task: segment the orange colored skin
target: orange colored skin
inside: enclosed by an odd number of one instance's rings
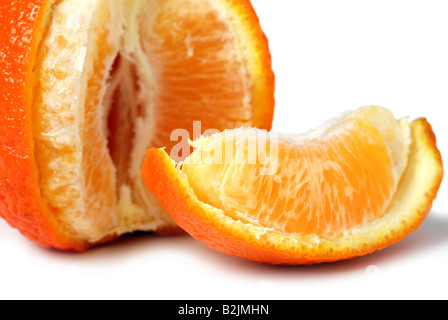
[[[424,146],[430,150],[431,157],[440,169],[439,174],[428,188],[420,207],[416,208],[418,218],[402,228],[391,233],[375,242],[366,242],[355,248],[341,250],[325,251],[315,248],[292,248],[288,249],[258,240],[255,235],[245,233],[229,225],[225,225],[214,219],[212,214],[207,207],[196,198],[185,174],[181,173],[163,149],[148,149],[146,160],[142,171],[142,175],[148,187],[159,200],[164,208],[170,213],[177,224],[192,236],[210,247],[228,255],[235,256],[254,261],[271,264],[304,265],[345,260],[368,254],[382,249],[403,239],[419,227],[432,207],[433,201],[436,197],[443,177],[443,166],[440,152],[437,148],[435,136],[429,123],[424,119],[418,119],[412,123],[411,127],[414,133],[420,137]]]
[[[0,6],[0,149],[0,216],[29,239],[46,248],[53,248],[62,250],[83,251],[94,245],[72,235],[57,221],[54,214],[47,206],[39,188],[39,175],[34,157],[34,147],[31,118],[32,82],[32,73],[35,63],[38,45],[44,29],[44,14],[50,10],[51,0],[2,0]],[[259,24],[258,18],[250,2],[245,0],[228,0],[229,6],[238,12],[248,24],[247,28],[252,30],[256,46],[259,50],[261,64],[255,75],[254,92],[254,124],[261,128],[271,129],[274,109],[274,76],[271,70],[271,59],[266,38],[262,31],[251,27]],[[179,232],[180,229],[168,228],[158,232],[162,234]],[[117,236],[111,236],[99,241],[102,243],[114,240]]]
[[[246,22],[245,26],[251,33],[251,39],[254,45],[257,49],[259,65],[256,71],[250,70],[255,73],[253,76],[253,99],[252,104],[255,105],[253,119],[254,127],[271,131],[274,115],[275,98],[273,94],[275,91],[275,76],[272,70],[272,60],[267,38],[261,28],[257,28],[252,26],[260,26],[260,21],[252,5],[250,0],[228,0],[229,6],[235,10]]]
[[[33,155],[34,151],[33,139],[31,133],[31,73],[36,55],[36,50],[42,25],[42,14],[48,5],[48,1],[40,0],[18,0],[16,1],[1,1],[0,6],[0,31],[1,35],[0,44],[0,98],[0,215],[13,227],[19,229],[22,234],[44,247],[67,250],[69,249],[81,251],[87,248],[88,244],[75,238],[66,232],[46,206],[40,192],[38,181],[38,175]]]

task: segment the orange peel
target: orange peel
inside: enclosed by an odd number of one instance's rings
[[[258,221],[239,220],[232,214],[198,199],[197,190],[192,187],[191,179],[194,175],[185,171],[182,164],[176,165],[164,150],[155,148],[148,150],[146,160],[142,172],[143,179],[165,208],[170,213],[177,224],[191,235],[208,246],[226,254],[269,264],[305,265],[350,259],[380,250],[401,240],[418,228],[430,210],[439,189],[443,176],[443,165],[440,152],[437,147],[435,135],[427,119],[418,119],[407,125],[410,134],[409,156],[396,191],[385,213],[370,222],[344,230],[341,234],[331,235],[322,235],[288,232],[271,227],[262,226]],[[195,171],[194,165],[188,165],[191,172]],[[209,189],[215,188],[211,183]],[[288,165],[280,162],[280,166]],[[202,184],[207,185],[206,179]]]

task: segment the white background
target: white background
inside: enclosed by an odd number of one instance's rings
[[[21,236],[4,222],[0,220],[0,298],[134,298],[157,299],[258,299],[371,298],[376,299],[401,298],[448,298],[448,184],[446,179],[431,213],[420,229],[401,242],[380,252],[350,261],[309,267],[276,267],[259,264],[220,254],[185,235],[164,237],[145,235],[124,238],[112,244],[96,248],[84,254],[63,253],[41,249]],[[448,159],[448,1],[444,0],[337,0],[252,0],[264,29],[270,40],[277,83],[277,107],[274,128],[278,131],[297,133],[303,132],[346,110],[374,104],[390,108],[396,116],[427,117],[434,126],[444,158]]]

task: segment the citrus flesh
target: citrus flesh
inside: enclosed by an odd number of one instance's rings
[[[163,150],[154,148],[148,151],[142,175],[147,185],[184,230],[207,245],[225,253],[253,260],[276,264],[309,264],[347,259],[373,252],[398,241],[417,228],[428,212],[437,193],[443,174],[442,161],[430,126],[423,118],[410,123],[406,119],[396,120],[390,112],[382,108],[370,107],[348,113],[305,135],[278,135],[255,129],[241,129],[228,131],[193,142],[196,149],[190,157],[176,165]],[[253,141],[264,150],[253,158]],[[147,171],[149,166],[158,170]]]
[[[173,147],[171,134],[174,129],[184,129],[192,133],[193,121],[199,120],[203,130],[214,128],[218,130],[243,126],[254,126],[269,129],[272,123],[274,82],[267,42],[249,1],[199,0],[134,0],[85,0],[42,1],[16,1],[14,9],[2,4],[0,14],[2,28],[9,37],[2,39],[5,68],[20,70],[13,80],[21,84],[14,93],[11,83],[6,83],[2,90],[2,97],[12,96],[10,100],[2,102],[2,123],[11,123],[10,119],[20,115],[25,123],[14,123],[14,127],[22,132],[23,152],[27,157],[26,164],[13,164],[5,153],[0,160],[5,170],[1,172],[5,181],[15,179],[14,190],[23,189],[24,177],[30,186],[20,199],[14,199],[17,192],[3,188],[6,207],[1,213],[4,218],[28,237],[44,246],[65,249],[83,250],[93,244],[109,240],[121,234],[138,230],[151,231],[175,228],[175,224],[141,180],[140,173],[145,151],[150,147]],[[26,219],[18,218],[23,212],[22,201],[35,206]],[[2,132],[5,147],[17,143],[5,137],[14,135],[13,129]],[[20,44],[14,42],[11,33],[23,38]],[[20,110],[11,111],[14,106],[20,106]],[[17,172],[6,172],[8,166]]]

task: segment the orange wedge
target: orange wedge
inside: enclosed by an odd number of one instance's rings
[[[25,0],[9,1],[0,2],[0,215],[30,239],[45,247],[81,251],[93,245],[136,230],[165,232],[176,227],[170,216],[144,185],[140,174],[146,150],[150,147],[170,147],[177,143],[170,136],[174,129],[185,129],[192,135],[194,120],[201,121],[202,130],[255,126],[267,129],[271,127],[274,103],[274,80],[267,41],[251,4],[246,0]]]
[[[282,135],[255,129],[236,129],[200,139],[192,144],[197,148],[185,161],[176,165],[164,150],[153,148],[148,151],[142,174],[147,185],[180,227],[208,246],[227,254],[270,264],[311,264],[349,259],[368,254],[397,242],[419,227],[430,209],[440,186],[443,174],[442,160],[431,125],[423,118],[409,123],[408,119],[397,120],[384,108],[368,107],[346,114],[305,135]]]

